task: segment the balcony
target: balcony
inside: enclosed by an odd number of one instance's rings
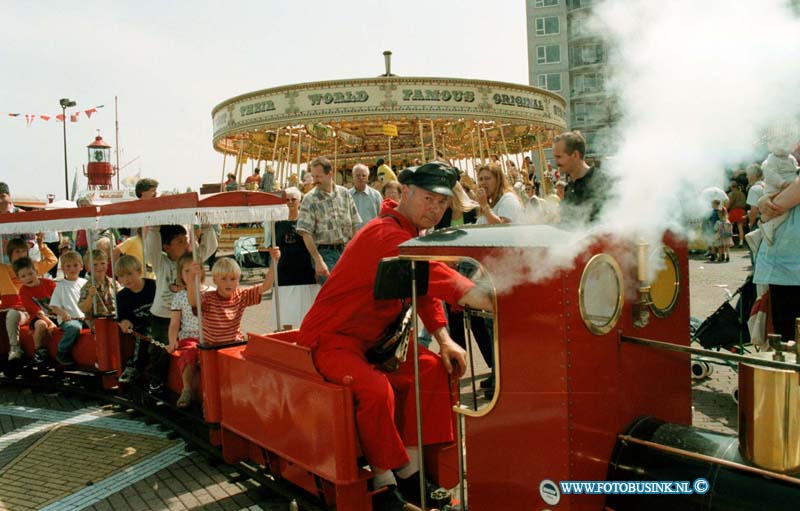
[[[567,0],[567,10],[571,12],[576,10],[583,9],[587,9],[591,7],[595,2],[594,0]]]

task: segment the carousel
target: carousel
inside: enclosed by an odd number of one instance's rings
[[[566,128],[566,102],[560,95],[538,88],[502,82],[448,78],[399,77],[391,73],[391,52],[384,52],[386,72],[375,78],[326,81],[282,86],[243,94],[224,101],[213,109],[213,148],[223,154],[221,183],[228,172],[234,174],[240,183],[246,164],[274,173],[275,183],[281,187],[296,183],[311,160],[319,155],[329,158],[337,171],[337,182],[342,184],[354,163],[374,164],[379,157],[395,169],[435,159],[445,159],[472,175],[480,164],[498,158],[504,166],[511,162],[521,169],[525,155],[530,155],[540,177],[546,166],[543,150],[551,145],[553,137]]]

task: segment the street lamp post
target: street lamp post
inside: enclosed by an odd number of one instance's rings
[[[68,170],[67,153],[66,130],[66,116],[65,114],[66,108],[76,106],[76,102],[67,98],[63,98],[59,100],[62,111],[63,137],[64,160],[65,180],[65,199],[69,201],[69,189]]]

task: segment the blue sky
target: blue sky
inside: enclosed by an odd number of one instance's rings
[[[106,106],[90,119],[67,124],[70,175],[86,161],[86,147],[100,129],[105,140],[114,146],[114,96],[119,96],[121,165],[139,157],[122,171],[122,177],[137,172],[160,180],[164,189],[192,187],[219,179],[223,157],[211,148],[211,109],[217,104],[241,93],[287,84],[330,79],[368,77],[384,73],[382,51],[393,50],[392,71],[397,75],[462,77],[528,83],[525,4],[522,0],[482,1],[323,1],[159,2],[19,2],[0,0],[0,16],[5,21],[0,36],[0,65],[3,71],[0,83],[0,179],[11,185],[13,194],[57,195],[60,199],[64,193],[62,124],[38,119],[28,128],[23,117],[9,118],[7,113],[60,114],[59,97],[74,99],[81,111],[100,104]]]

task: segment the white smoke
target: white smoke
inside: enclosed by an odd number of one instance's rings
[[[649,269],[653,278],[663,260],[658,248],[666,230],[687,235],[687,220],[711,206],[700,194],[708,186],[726,187],[725,168],[738,163],[754,161],[756,145],[770,127],[797,123],[800,104],[800,22],[783,0],[760,0],[756,2],[673,0],[661,3],[650,0],[606,0],[594,6],[594,28],[603,38],[609,60],[606,85],[614,93],[616,110],[622,117],[608,136],[615,153],[603,163],[603,170],[618,180],[614,191],[615,199],[608,202],[593,229],[573,232],[569,243],[561,243],[544,256],[526,257],[521,254],[503,254],[497,264],[512,270],[491,275],[499,294],[524,281],[543,281],[570,267],[597,237],[618,242],[615,257],[624,267],[635,265],[634,244],[642,240],[651,246]],[[547,235],[539,228],[531,236]]]
[[[606,34],[612,87],[622,119],[613,135],[618,150],[605,169],[619,178],[618,199],[611,202],[601,216],[602,222],[623,233],[642,237],[651,242],[659,240],[666,229],[681,231],[685,224],[683,213],[697,202],[702,188],[724,185],[724,168],[734,163],[753,160],[756,143],[765,128],[797,119],[800,112],[800,23],[783,0],[761,0],[757,2],[733,2],[726,0],[652,2],[648,0],[606,0],[593,10],[600,34]]]

